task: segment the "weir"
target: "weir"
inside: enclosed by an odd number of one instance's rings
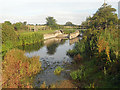
[[[51,34],[44,34],[44,39],[48,39],[57,37],[64,38],[68,36],[68,34],[64,34],[62,30],[58,30],[53,33]]]
[[[67,38],[71,39],[75,38],[80,35],[80,34],[79,30],[77,30],[73,33],[67,34],[63,34],[65,33],[61,30],[58,30],[53,33],[51,34],[44,34],[44,39],[57,38]]]
[[[80,35],[79,29],[78,31],[77,29],[74,33],[70,33],[69,35],[69,39],[72,39]]]

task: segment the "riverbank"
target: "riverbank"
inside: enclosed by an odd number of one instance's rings
[[[120,84],[120,80],[118,78],[120,77],[120,73],[119,70],[120,66],[119,59],[120,55],[118,55],[119,50],[118,47],[119,44],[117,43],[119,38],[118,35],[118,30],[116,29],[112,29],[112,32],[110,29],[100,30],[92,30],[90,29],[85,32],[83,36],[83,39],[75,45],[74,49],[70,50],[69,50],[67,54],[71,56],[79,67],[75,70],[70,73],[72,74],[70,74],[72,78],[78,87],[85,88],[109,88],[119,88]]]
[[[3,45],[2,43],[2,56],[4,56],[6,52],[13,48],[14,48],[21,45],[27,45],[35,43],[40,42],[43,40],[43,35],[41,33],[37,32],[27,32],[29,33],[25,33],[17,34],[17,40],[13,42],[11,41],[8,42],[7,40]]]
[[[13,41],[6,41],[6,42],[2,44],[2,56],[4,56],[7,51],[11,49],[21,45],[21,46],[24,45],[28,45],[36,43],[43,41],[44,41],[43,35],[46,34],[50,34],[55,32],[57,30],[40,30],[36,32],[29,32],[24,30],[24,31],[21,32],[17,31],[15,32],[17,36],[17,38],[16,36],[17,40],[12,42]],[[68,34],[72,32],[75,32],[75,30],[64,30],[66,34]]]
[[[17,40],[13,42],[14,41],[8,41],[10,42],[6,41],[6,42],[2,44],[2,56],[4,56],[7,51],[11,49],[21,45],[21,46],[24,45],[28,45],[36,43],[43,41],[43,34],[48,33],[52,33],[56,30],[43,30],[36,32],[29,32],[24,30],[24,31],[21,32],[17,31],[15,33],[17,36]]]

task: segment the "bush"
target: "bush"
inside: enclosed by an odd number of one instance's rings
[[[85,74],[84,69],[85,71],[84,66],[81,66],[80,69],[79,69],[76,71],[71,72],[70,75],[71,76],[73,80],[82,80],[85,76]]]
[[[6,54],[2,63],[2,82],[3,80],[2,85],[2,87],[5,88],[25,88],[32,87],[28,81],[27,78],[32,76],[33,74],[37,74],[41,69],[41,63],[39,61],[39,57],[35,57],[29,58],[24,55],[25,52],[21,50],[15,49],[8,51]]]
[[[74,81],[75,80],[78,78],[77,73],[77,71],[73,71],[75,72],[71,72],[70,75]]]
[[[62,69],[59,65],[54,71],[54,74],[59,75],[63,69],[63,67]]]
[[[5,44],[7,48],[4,48],[4,46],[2,52],[4,50],[8,50],[10,48],[16,45],[17,40],[18,42],[18,37],[15,31],[14,30],[13,26],[5,23],[3,23],[2,26],[2,41],[3,47]]]
[[[78,54],[75,56],[74,57],[75,62],[79,62],[83,60],[82,56],[79,54]]]
[[[69,57],[73,57],[77,54],[77,50],[75,49],[71,50],[69,50],[67,51],[67,55],[71,56]]]

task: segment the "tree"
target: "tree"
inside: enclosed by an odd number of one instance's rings
[[[14,24],[14,29],[17,30],[22,30],[20,29],[26,30],[27,28],[26,24],[28,23],[26,22],[21,23],[23,22],[18,22]]]
[[[90,24],[90,28],[103,29],[107,28],[112,25],[113,26],[117,25],[118,18],[116,12],[115,14],[116,9],[111,7],[111,5],[107,5],[103,6],[100,8],[98,10],[93,16],[94,17],[89,18]],[[86,24],[88,21],[89,20],[86,20]]]
[[[53,18],[55,17],[48,17],[46,18],[47,22],[46,25],[50,26],[52,29],[58,29],[58,26],[55,19]]]
[[[8,25],[12,25],[10,21],[5,21],[4,23]]]
[[[65,26],[73,26],[75,25],[71,23],[73,22],[66,22]]]
[[[9,25],[9,24],[5,22],[5,23],[2,24],[2,50],[4,51],[9,49],[15,46],[17,41],[18,41],[18,37],[14,29],[13,25]]]
[[[20,30],[21,29],[23,24],[20,22],[18,22],[14,24],[14,29],[16,30]]]
[[[118,21],[118,25],[120,25],[120,18]]]
[[[82,22],[81,26],[82,25],[85,26],[89,26],[91,18],[91,16],[90,16],[86,18],[86,21]]]
[[[60,44],[55,42],[47,46],[47,53],[50,55],[54,55],[54,53],[55,53],[57,48],[59,45]]]
[[[25,21],[24,20],[23,25],[27,25],[27,22]]]

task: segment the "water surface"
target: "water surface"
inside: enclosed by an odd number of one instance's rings
[[[29,57],[37,56],[41,56],[40,57],[39,61],[40,60],[42,64],[42,71],[40,71],[40,73],[36,75],[34,82],[35,87],[38,87],[39,88],[41,84],[45,81],[46,85],[48,86],[54,83],[58,82],[62,80],[65,80],[69,78],[69,74],[67,74],[71,71],[67,69],[65,69],[63,70],[60,75],[56,75],[55,76],[54,71],[57,66],[63,67],[61,68],[65,68],[66,65],[71,63],[72,61],[72,59],[68,56],[66,54],[68,50],[73,48],[75,44],[75,42],[77,42],[82,38],[77,37],[77,38],[71,40],[67,40],[59,38],[54,38],[46,40],[43,42],[36,44],[33,45],[33,49],[32,46],[24,46],[24,48],[22,48],[26,51],[25,55]],[[29,49],[31,50],[26,50]]]

